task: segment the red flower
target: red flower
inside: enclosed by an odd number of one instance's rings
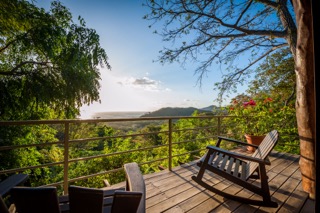
[[[273,100],[273,99],[269,97],[265,99],[264,102],[265,103],[274,101]]]
[[[251,99],[249,102],[249,105],[255,106],[256,104],[256,102],[255,101]]]

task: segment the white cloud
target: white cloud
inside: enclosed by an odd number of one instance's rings
[[[139,78],[134,80],[133,83],[135,85],[157,85],[158,83],[157,81],[149,79],[150,78],[144,77],[143,78]]]
[[[169,88],[163,88],[162,86],[162,82],[160,81],[155,80],[151,79],[148,77],[135,78],[133,77],[127,77],[129,78],[125,78],[120,81],[116,82],[120,85],[126,86],[127,87],[139,89],[147,91],[158,92],[167,92],[172,90]]]
[[[183,102],[193,103],[197,103],[201,102],[201,100],[193,99],[184,99]]]
[[[83,106],[81,112],[82,110],[83,117],[90,117],[91,114],[95,112],[114,111],[151,111],[156,110],[164,106],[162,102],[167,99],[171,97],[171,90],[162,86],[163,84],[159,81],[146,77],[137,78],[124,76],[116,76],[111,72],[102,72],[103,78],[104,79],[101,83],[101,88],[100,93],[101,103],[96,102],[88,106]]]

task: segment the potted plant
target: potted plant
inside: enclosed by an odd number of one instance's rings
[[[233,100],[232,104],[229,108],[229,115],[235,116],[233,120],[236,123],[237,127],[245,137],[248,143],[252,143],[258,146],[264,138],[267,133],[272,130],[274,121],[273,104],[273,100],[269,97],[257,100],[249,99],[249,101],[240,102],[242,101]],[[253,147],[248,146],[248,151],[254,151]]]

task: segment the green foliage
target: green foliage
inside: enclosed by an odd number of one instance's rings
[[[40,126],[25,126],[3,127],[0,128],[0,145],[3,146],[10,144],[20,146],[18,145],[41,144],[49,142],[56,142],[57,140],[55,137],[56,131],[45,124]],[[22,148],[7,152],[1,152],[0,157],[1,155],[1,169],[11,168],[18,167],[34,165],[38,165],[41,161],[39,149],[34,147],[30,147],[22,150]],[[47,147],[43,148],[47,150]],[[14,157],[9,157],[11,155]],[[8,161],[6,160],[11,159]]]
[[[268,57],[256,70],[257,76],[249,83],[249,87],[246,94],[241,94],[233,98],[233,100],[227,108],[229,112],[229,115],[240,116],[246,116],[246,118],[241,117],[227,118],[230,127],[228,131],[240,131],[242,135],[246,133],[263,134],[274,129],[278,130],[280,134],[279,145],[276,150],[289,152],[299,154],[299,146],[295,105],[295,84],[294,61],[290,52],[287,48]],[[248,104],[245,108],[242,104],[246,102],[254,105]],[[240,137],[237,139],[244,139]],[[251,102],[250,100],[255,100]]]
[[[87,28],[84,21],[80,18],[80,24],[73,23],[71,12],[58,1],[52,2],[51,8],[48,12],[24,0],[5,0],[0,3],[2,9],[0,21],[0,118],[7,120],[38,119],[49,117],[41,112],[53,109],[56,113],[56,117],[64,117],[71,118],[78,114],[80,106],[99,100],[100,76],[98,67],[106,65],[110,69],[105,51],[100,47],[99,37],[94,29]]]
[[[279,144],[282,144],[276,148],[280,151],[291,152],[298,154],[299,152],[299,144],[297,136],[297,126],[296,122],[295,109],[292,105],[290,106],[284,106],[281,104],[279,104],[279,100],[274,100],[269,97],[264,99],[255,99],[258,101],[254,101],[244,102],[248,104],[243,107],[243,103],[233,100],[233,104],[230,105],[229,109],[230,115],[235,116],[228,118],[228,123],[233,123],[237,125],[230,125],[229,131],[234,131],[243,136],[244,134],[255,135],[263,135],[270,131],[274,129],[278,130],[280,134]],[[280,143],[286,143],[285,145]]]
[[[5,150],[0,152],[0,170],[19,168],[24,167],[35,166],[51,162],[59,162],[63,157],[63,153],[60,148],[55,145],[48,144],[52,142],[57,142],[58,140],[55,136],[57,132],[56,130],[47,125],[38,125],[32,126],[0,126],[0,146],[8,146],[9,144],[15,146],[28,146],[25,148],[19,148],[12,150]],[[34,169],[29,169],[24,172],[30,175],[30,178],[32,185],[39,185],[46,184],[49,180],[51,181],[56,179],[55,176],[57,173],[57,168],[38,168]],[[32,144],[39,144],[39,146],[33,147],[27,147]],[[63,170],[60,167],[59,171]]]
[[[279,103],[288,106],[294,104],[295,100],[295,89],[296,85],[295,81],[296,79],[294,65],[294,60],[289,49],[284,49],[266,58],[266,60],[262,62],[256,70],[256,74],[254,79],[249,83],[249,87],[247,93],[252,96],[256,96],[260,94],[267,94],[271,97],[275,97]]]
[[[125,180],[124,174],[121,169],[123,164],[131,162],[142,163],[141,169],[144,174],[160,171],[160,166],[168,169],[168,151],[169,139],[168,132],[169,128],[168,123],[160,125],[150,125],[135,131],[124,132],[120,130],[114,129],[103,123],[94,124],[90,123],[83,123],[79,124],[70,124],[69,160],[73,161],[69,164],[68,173],[69,179],[77,179],[71,182],[71,184],[92,187],[103,187],[103,180],[107,179],[112,185]],[[61,163],[60,165],[48,166],[43,168],[31,169],[24,171],[30,175],[30,179],[31,185],[36,186],[55,183],[63,181],[64,172],[62,163],[64,159],[64,148],[63,144],[49,144],[53,142],[63,141],[64,137],[63,133],[64,129],[61,125],[35,125],[16,128],[0,128],[2,132],[1,138],[7,140],[11,140],[17,145],[21,145],[40,144],[47,143],[48,146],[21,148],[4,152],[0,150],[1,164],[1,170],[54,163]],[[172,147],[172,167],[178,166],[179,164],[193,161],[195,157],[202,156],[205,152],[205,147],[210,144],[213,145],[216,143],[216,136],[218,133],[218,123],[217,118],[204,119],[198,118],[189,118],[187,119],[177,119],[172,122],[172,133],[171,137]],[[294,109],[289,107],[284,107],[277,114],[279,122],[275,128],[279,130],[281,137],[281,142],[291,142],[277,147],[276,150],[283,151],[296,152],[298,149],[291,145],[297,143],[297,138],[293,137],[296,130],[292,116],[294,113]],[[221,120],[221,135],[227,134],[231,131],[238,136],[241,135],[237,129],[228,129],[229,123],[234,122],[232,117],[226,117]],[[221,146],[228,149],[234,148],[234,144],[224,143]],[[114,170],[117,172],[105,173],[109,170]],[[195,112],[194,116],[202,115]],[[137,151],[140,147],[144,150]]]
[[[251,99],[246,102],[242,103],[234,99],[232,104],[229,108],[229,115],[234,116],[233,122],[237,123],[237,127],[242,134],[255,135],[264,135],[274,129],[274,125],[278,120],[278,110],[277,104],[274,100],[268,97],[264,99],[256,100]]]

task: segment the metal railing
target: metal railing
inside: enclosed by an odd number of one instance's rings
[[[11,127],[28,127],[45,125],[48,127],[58,129],[63,136],[55,136],[56,141],[43,141],[31,144],[16,144],[5,145],[7,142],[10,143],[10,138],[0,138],[0,158],[3,156],[1,153],[8,152],[12,150],[27,149],[34,147],[41,148],[54,145],[59,146],[59,149],[63,149],[63,160],[36,165],[30,165],[17,168],[8,168],[0,170],[0,175],[27,171],[29,172],[35,169],[62,165],[63,169],[63,177],[61,181],[53,183],[46,184],[55,186],[62,185],[64,194],[68,194],[68,185],[73,182],[87,179],[120,171],[123,168],[116,168],[87,175],[71,178],[69,172],[70,164],[75,162],[86,161],[97,159],[107,159],[116,156],[121,156],[127,154],[143,152],[161,148],[166,148],[167,152],[167,156],[146,161],[137,162],[142,165],[157,163],[167,161],[168,169],[171,170],[173,166],[173,159],[185,155],[196,155],[205,150],[205,147],[210,141],[215,140],[218,135],[231,136],[238,134],[227,129],[222,121],[229,116],[180,116],[178,117],[156,117],[134,118],[112,119],[63,120],[48,120],[26,121],[1,121],[0,126],[4,132]],[[151,146],[137,147],[130,150],[125,150],[108,153],[101,153],[90,156],[71,157],[71,147],[75,144],[79,144],[90,143],[98,141],[115,140],[130,138],[151,136],[149,135],[163,135],[162,144],[151,144]],[[162,125],[161,131],[145,132],[141,133],[138,131],[133,132],[128,131],[118,134],[95,137],[90,137],[78,138],[72,135],[74,127],[83,124],[94,126],[100,124],[107,124],[116,129],[113,124],[118,123],[123,122],[130,126],[130,122],[145,122],[145,126],[149,125],[153,122],[157,122],[157,126]],[[197,149],[175,154],[173,152],[173,146],[178,146],[182,144],[195,143],[198,141],[203,141]],[[176,122],[184,120],[207,120],[207,122],[202,122],[200,126],[180,129]],[[192,139],[177,141],[172,140],[175,138],[180,138],[175,135],[184,134],[188,132],[194,132]]]

